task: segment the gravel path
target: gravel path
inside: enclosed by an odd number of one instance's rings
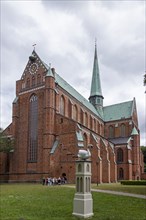
[[[95,189],[91,189],[91,191],[95,192],[99,192],[104,193],[118,195],[127,196],[139,198],[146,199],[146,196],[145,195],[135,194],[123,192],[114,191],[106,190]]]
[[[96,192],[104,193],[116,195],[126,196],[138,198],[146,199],[146,196],[145,195],[135,194],[123,192],[114,191],[108,190],[93,189],[91,189],[91,191]],[[73,188],[75,188],[75,186],[73,186],[65,185],[65,186]]]

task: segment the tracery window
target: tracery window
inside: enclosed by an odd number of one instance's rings
[[[29,104],[29,136],[28,153],[28,162],[36,162],[37,160],[37,156],[38,140],[38,99],[36,95],[35,94],[31,96]]]
[[[123,151],[120,147],[117,151],[117,162],[123,162]]]

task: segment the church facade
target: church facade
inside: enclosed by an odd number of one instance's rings
[[[89,101],[80,94],[59,75],[56,73],[55,69],[50,67],[41,60],[35,50],[33,50],[20,80],[16,81],[16,97],[13,102],[12,123],[5,129],[4,133],[14,138],[15,142],[14,152],[7,154],[1,152],[0,176],[2,181],[6,180],[10,182],[17,181],[39,181],[44,177],[57,177],[66,176],[69,183],[75,183],[75,162],[79,149],[89,149],[91,153],[92,182],[97,183],[105,183],[116,182],[122,180],[136,180],[141,179],[141,175],[143,171],[143,157],[140,148],[140,132],[138,126],[138,122],[135,99],[129,101],[108,106],[103,106],[103,96],[101,86],[96,45],[95,48],[92,79]]]

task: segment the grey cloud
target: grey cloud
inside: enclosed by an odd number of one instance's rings
[[[2,55],[3,93],[3,99],[6,99],[2,107],[9,108],[9,115],[11,112],[11,104],[15,95],[15,81],[20,78],[30,55],[32,51],[32,44],[37,43],[36,51],[42,60],[48,64],[52,62],[52,67],[55,67],[57,73],[61,76],[87,98],[89,97],[93,65],[94,45],[94,38],[97,37],[97,43],[99,63],[104,100],[105,105],[125,101],[131,99],[135,96],[139,97],[135,90],[137,86],[135,78],[138,74],[142,74],[144,66],[144,40],[143,23],[135,6],[144,5],[138,1],[133,3],[114,1],[42,1],[41,4],[44,9],[41,13],[44,17],[43,24],[40,16],[40,24],[35,16],[26,12],[24,17],[23,11],[11,6],[7,0],[7,4],[3,4],[2,17],[2,34],[1,36],[2,40],[1,45]],[[121,8],[125,12],[131,8],[135,8],[137,14],[133,14],[135,19],[127,19],[126,24],[123,23],[123,29],[120,34],[115,35],[115,26],[110,24],[111,16],[115,13],[121,12]],[[140,109],[138,113],[141,131],[141,134],[144,134],[144,128],[142,124],[144,120]],[[67,23],[68,27],[65,27],[62,18],[65,13],[65,19],[72,17],[71,24]],[[61,21],[62,28],[59,28],[57,18]],[[2,122],[7,121],[8,110],[4,116],[6,118]],[[120,22],[113,19],[118,28]],[[58,41],[61,44],[60,47],[55,45]],[[128,35],[132,36],[132,42]],[[39,18],[40,12],[38,11],[37,13]],[[7,94],[7,90],[12,91]],[[52,19],[50,21],[50,13]],[[82,31],[78,28],[82,28]],[[95,10],[93,14],[93,9]]]
[[[42,6],[43,4],[45,8],[46,6],[49,10],[50,8],[62,10],[70,12],[75,10],[79,10],[78,11],[85,7],[86,7],[84,1],[80,0],[82,1],[72,1],[74,0],[70,1],[66,0],[67,1],[60,0],[50,1],[46,1],[42,0]]]

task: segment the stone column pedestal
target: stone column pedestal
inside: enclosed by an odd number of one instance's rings
[[[77,217],[88,218],[92,216],[93,216],[93,201],[91,191],[91,161],[87,160],[79,160],[77,161],[76,162],[76,191],[74,199],[73,209],[73,213],[72,214]]]

